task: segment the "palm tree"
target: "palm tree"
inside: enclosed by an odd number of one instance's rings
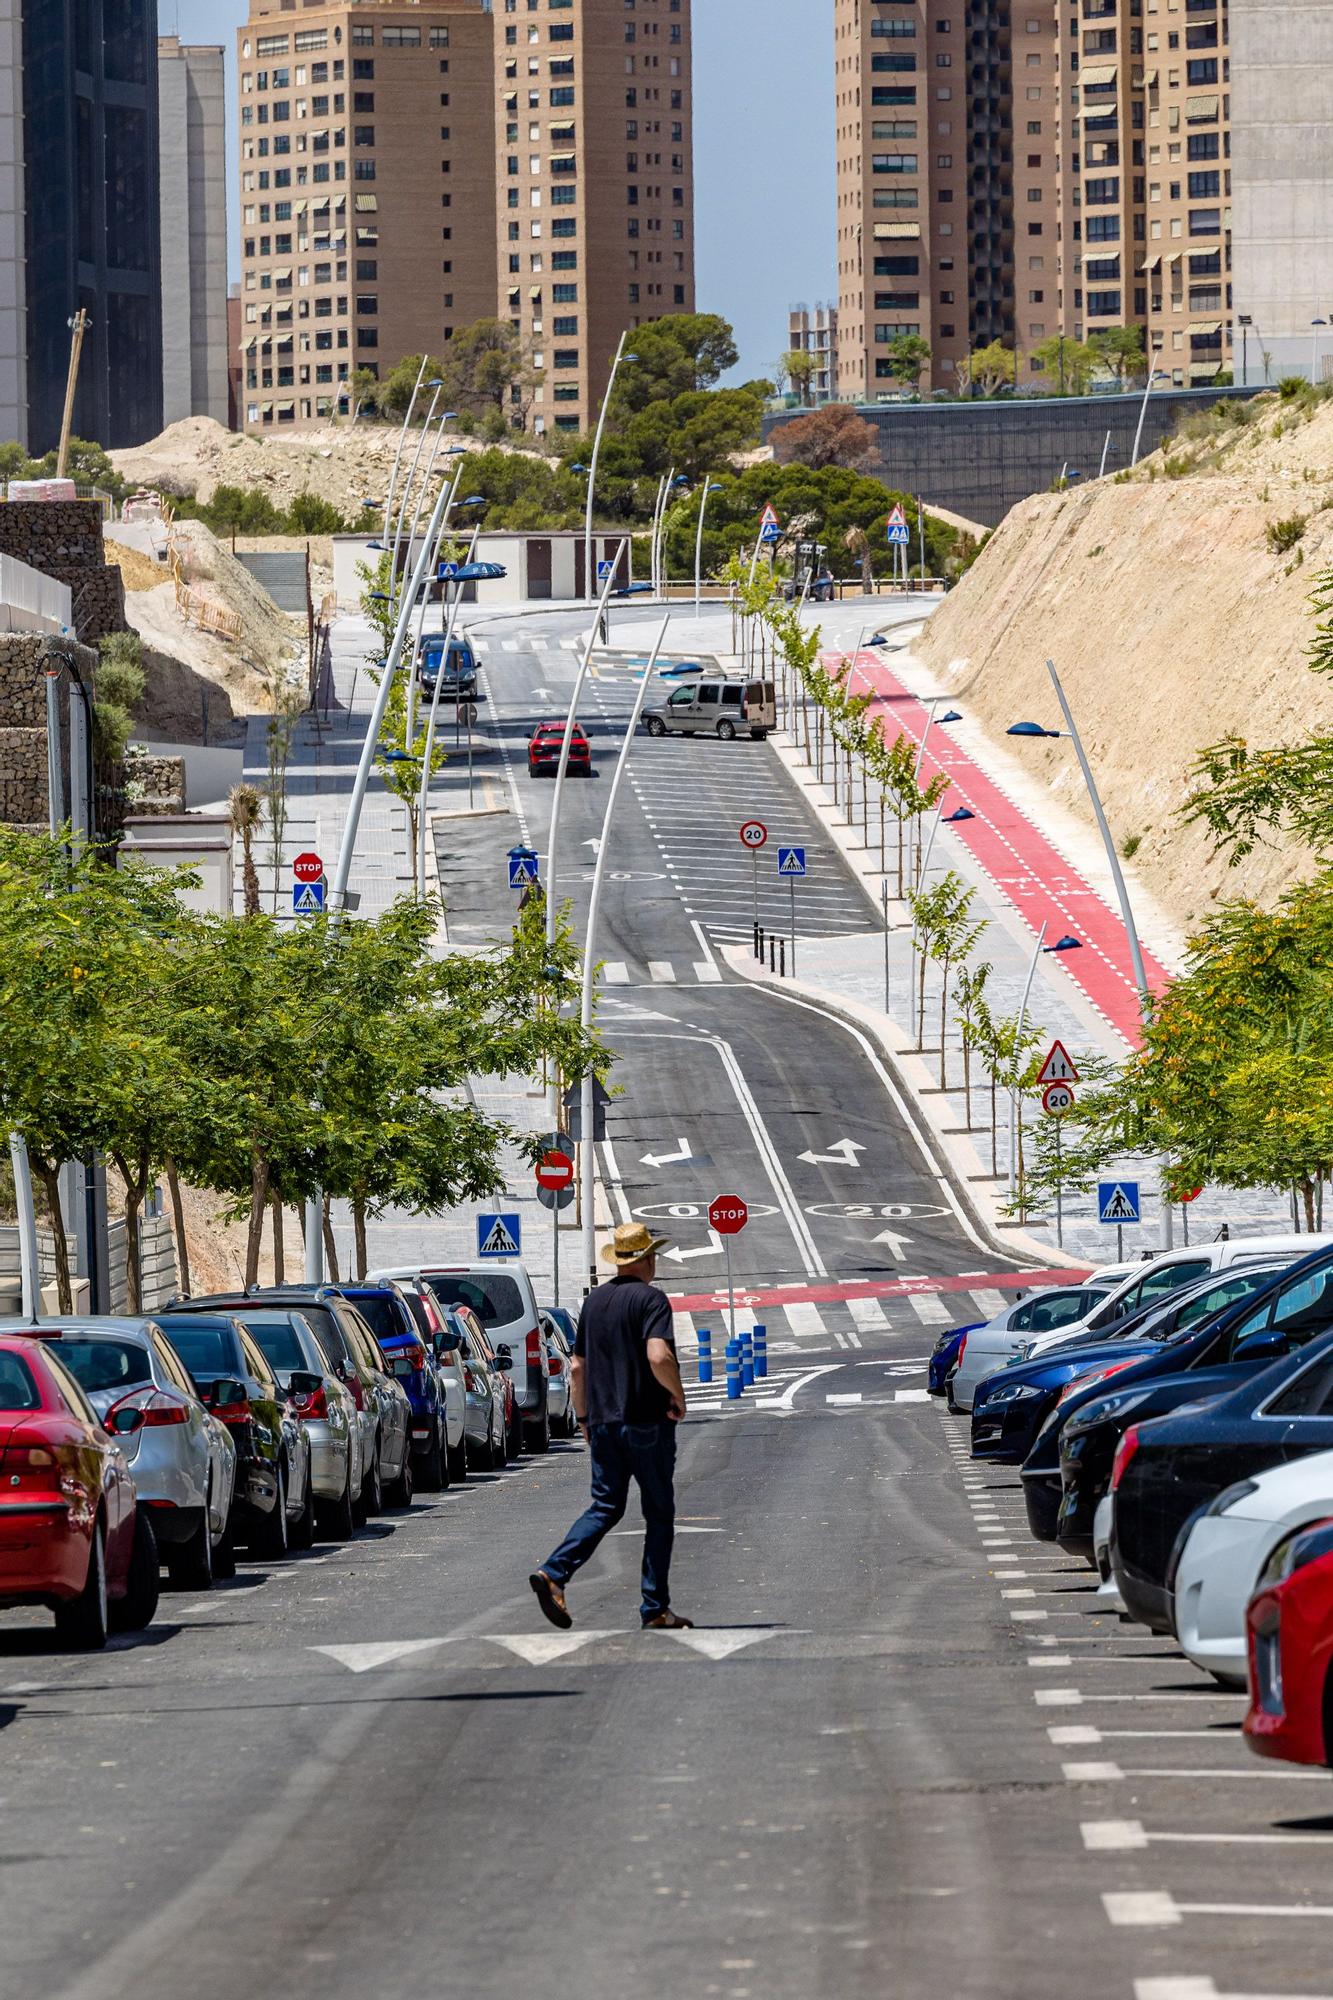
[[[870,541],[865,529],[856,524],[847,529],[843,537],[845,547],[853,558],[860,563],[863,585],[866,594],[873,594],[875,581]]]
[[[258,788],[247,782],[240,782],[231,790],[228,805],[229,822],[234,836],[239,836],[242,845],[244,906],[247,918],[260,912],[260,886],[253,856],[253,840],[263,816],[263,798]]]

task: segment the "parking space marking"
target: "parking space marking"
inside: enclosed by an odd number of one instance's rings
[[[1333,1846],[1333,1834],[1316,1832],[1302,1833],[1244,1833],[1208,1831],[1149,1831],[1138,1820],[1108,1820],[1081,1823],[1080,1830],[1085,1847],[1091,1851],[1125,1851],[1146,1849],[1150,1844],[1247,1846]]]
[[[1297,1917],[1333,1919],[1333,1906],[1313,1905],[1178,1902],[1168,1891],[1137,1891],[1133,1892],[1103,1892],[1102,1899],[1108,1919],[1113,1925],[1136,1927],[1166,1927],[1178,1925],[1189,1915],[1285,1919]]]
[[[1134,1981],[1135,2000],[1286,2000],[1286,1996],[1221,1994],[1211,1977],[1187,1975],[1181,1976],[1151,1977]],[[1324,2000],[1324,1996],[1312,1996],[1312,2000]]]

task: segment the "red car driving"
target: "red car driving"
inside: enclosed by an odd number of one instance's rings
[[[531,776],[556,773],[566,726],[563,721],[538,724],[528,743],[528,768]],[[589,741],[581,727],[575,723],[571,732],[568,765],[569,771],[591,776],[591,753]]]
[[[0,1335],[0,1607],[38,1605],[55,1612],[57,1636],[69,1646],[90,1651],[104,1646],[110,1630],[138,1630],[148,1625],[157,1607],[160,1558],[148,1513],[139,1509],[126,1458],[101,1424],[75,1378],[37,1337]]]
[[[1250,1749],[1262,1756],[1316,1766],[1333,1764],[1333,1519],[1295,1532],[1277,1547],[1263,1573],[1247,1614],[1251,1703],[1243,1727]]]

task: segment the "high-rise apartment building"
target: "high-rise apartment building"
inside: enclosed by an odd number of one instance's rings
[[[811,408],[838,399],[837,364],[837,334],[838,318],[836,306],[821,303],[812,308],[803,304],[791,307],[789,313],[787,348],[791,354],[799,353],[809,357],[809,380],[804,392],[804,400]],[[794,389],[803,385],[793,381]]]
[[[407,354],[438,351],[455,329],[495,313],[494,22],[485,0],[336,0],[296,8],[293,0],[251,0],[250,19],[238,34],[241,180],[243,417],[246,428],[280,428],[347,408],[347,382],[357,368],[386,374]]]
[[[0,441],[15,440],[27,445],[27,372],[26,263],[24,243],[25,186],[23,128],[22,33],[20,0],[0,0]]]
[[[1061,198],[1064,233],[1065,330],[1084,337],[1129,323],[1142,325],[1152,362],[1180,386],[1202,385],[1231,363],[1229,61],[1227,0],[1083,0],[1077,14],[1066,5],[1059,20],[1064,83]]]
[[[534,429],[582,431],[595,419],[620,334],[646,321],[695,308],[690,0],[496,0],[499,311],[522,335],[541,379],[531,408]]]
[[[192,415],[206,415],[225,425],[228,421],[227,272],[227,192],[225,154],[224,49],[220,46],[187,46],[171,35],[158,41],[159,162],[162,272],[163,424]]]

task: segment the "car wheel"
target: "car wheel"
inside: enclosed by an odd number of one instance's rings
[[[300,1516],[291,1524],[289,1537],[291,1549],[307,1552],[313,1545],[315,1537],[315,1510],[313,1489],[309,1468],[307,1468],[305,1501]]]
[[[445,1449],[452,1483],[464,1483],[468,1476],[468,1459],[466,1433],[464,1432],[457,1446]]]
[[[289,1530],[287,1514],[288,1479],[286,1460],[281,1459],[277,1469],[275,1502],[269,1514],[256,1529],[252,1541],[253,1550],[263,1558],[277,1560],[286,1557],[289,1547]]]
[[[648,734],[654,737],[662,737],[666,732],[666,725],[660,717],[651,716],[646,719],[645,727]]]
[[[206,1499],[200,1523],[194,1534],[184,1542],[168,1548],[165,1553],[165,1563],[172,1588],[192,1590],[208,1590],[212,1586],[214,1571],[212,1535],[209,1520],[210,1504]]]
[[[80,1651],[95,1651],[105,1647],[109,1632],[105,1555],[105,1530],[99,1518],[95,1526],[90,1548],[88,1574],[84,1587],[77,1598],[58,1606],[55,1612],[56,1633],[64,1645]]]
[[[438,1491],[447,1483],[438,1425],[432,1427],[430,1446],[421,1463],[420,1474],[422,1491]]]
[[[405,1439],[403,1460],[400,1474],[385,1486],[384,1497],[386,1505],[393,1509],[410,1509],[414,1493],[414,1481],[409,1440]]]
[[[155,1534],[147,1511],[139,1508],[136,1512],[134,1537],[124,1597],[109,1606],[110,1629],[119,1632],[142,1631],[151,1623],[159,1603],[161,1560]],[[208,1538],[205,1518],[205,1543]]]
[[[550,1427],[549,1409],[544,1409],[539,1420],[524,1424],[524,1434],[526,1449],[538,1455],[545,1453],[549,1450],[551,1434]]]
[[[384,1496],[380,1468],[380,1441],[378,1433],[374,1439],[370,1462],[363,1477],[361,1496],[363,1519],[371,1514],[377,1514],[384,1510]]]
[[[356,1509],[351,1488],[351,1464],[349,1460],[343,1491],[336,1501],[317,1507],[317,1520],[320,1537],[327,1540],[341,1541],[350,1539],[357,1528]]]
[[[735,725],[726,719],[717,723],[717,735],[720,740],[731,741],[735,739],[736,733]]]

